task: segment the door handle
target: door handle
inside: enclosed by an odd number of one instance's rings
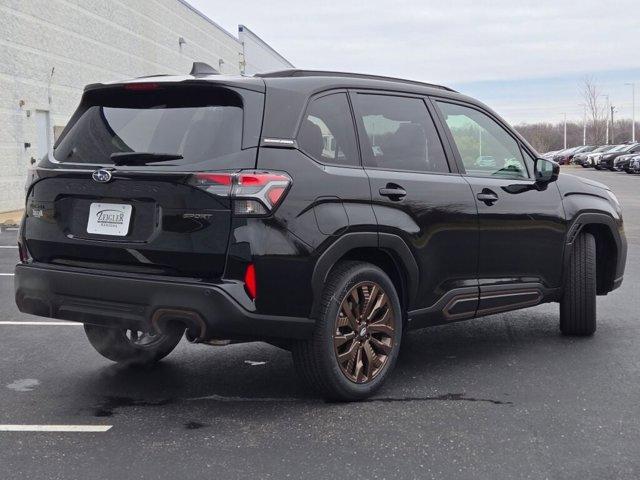
[[[487,205],[489,206],[496,202],[499,198],[497,194],[491,190],[486,188],[476,195],[478,200],[483,202]]]
[[[379,195],[387,197],[394,201],[402,200],[407,194],[406,190],[399,186],[394,184],[389,184],[384,188],[379,188]]]

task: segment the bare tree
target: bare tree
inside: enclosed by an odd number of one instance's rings
[[[585,77],[583,83],[583,97],[587,109],[587,113],[591,126],[591,131],[589,137],[596,146],[604,143],[604,133],[606,128],[607,116],[606,105],[600,101],[601,93],[599,88],[592,77]]]

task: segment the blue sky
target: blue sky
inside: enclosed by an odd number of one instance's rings
[[[191,4],[231,32],[236,33],[238,24],[246,25],[298,67],[361,72],[396,76],[449,85],[486,102],[511,122],[559,121],[565,111],[569,119],[582,118],[581,86],[585,76],[592,76],[604,94],[608,94],[622,117],[631,118],[631,87],[623,84],[637,81],[638,115],[640,120],[640,11],[636,0],[354,0],[324,0],[320,2],[281,0],[245,0],[231,3],[211,0],[189,0]]]

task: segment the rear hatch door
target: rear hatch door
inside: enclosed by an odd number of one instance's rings
[[[37,180],[31,185],[28,195],[24,237],[31,256],[39,262],[97,269],[217,279],[223,274],[231,222],[230,186],[222,182],[218,188],[199,189],[194,175],[200,172],[231,172],[255,167],[263,94],[258,91],[201,82],[194,84],[175,84],[145,82],[104,87],[85,92],[80,106],[55,147],[52,158],[44,158],[37,170]]]

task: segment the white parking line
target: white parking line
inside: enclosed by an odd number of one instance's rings
[[[16,274],[12,273],[0,273],[0,276],[13,276]]]
[[[9,424],[5,425],[0,425],[0,432],[75,432],[91,432],[98,433],[105,432],[111,429],[113,425],[14,425]]]
[[[8,325],[45,326],[82,326],[82,323],[73,322],[55,321],[0,321],[0,325]]]
[[[17,246],[0,246],[0,249],[16,249],[19,247]]]

